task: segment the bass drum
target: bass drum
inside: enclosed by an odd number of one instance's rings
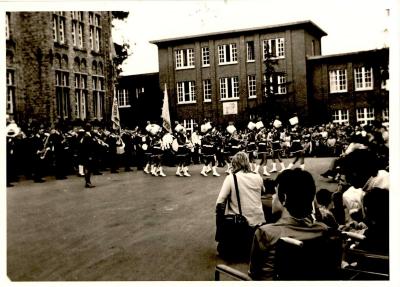
[[[172,150],[175,152],[177,152],[179,148],[179,145],[177,139],[174,139],[172,142],[172,143],[171,147],[172,145]]]
[[[142,148],[145,152],[148,148],[148,145],[147,144],[143,144],[142,147]]]

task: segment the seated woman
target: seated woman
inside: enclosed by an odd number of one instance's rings
[[[218,241],[218,251],[221,256],[226,256],[235,257],[236,253],[244,252],[240,255],[248,256],[250,249],[251,240],[254,232],[254,228],[265,222],[261,198],[261,194],[264,190],[263,179],[259,174],[251,171],[249,159],[245,152],[239,152],[232,157],[232,174],[227,175],[222,186],[216,202],[217,224],[217,228],[216,241]],[[226,234],[221,234],[219,226],[225,214],[240,214],[239,209],[233,174],[236,175],[240,199],[242,214],[247,220],[250,227],[250,231],[247,240],[243,246],[234,246],[235,238],[227,238]]]
[[[315,222],[311,216],[313,209],[313,202],[316,191],[315,183],[311,174],[298,168],[291,170],[285,170],[277,177],[276,182],[278,197],[283,207],[281,218],[275,223],[263,225],[257,229],[254,236],[250,259],[249,274],[254,280],[273,280],[275,276],[275,252],[279,239],[283,237],[290,237],[294,239],[301,240],[315,239],[324,235],[328,228],[324,223]]]

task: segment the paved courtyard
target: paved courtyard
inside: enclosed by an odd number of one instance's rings
[[[45,183],[34,183],[30,181],[22,181],[7,189],[7,274],[12,281],[165,281],[203,281],[214,280],[214,266],[221,261],[216,255],[214,206],[217,196],[225,176],[223,167],[218,169],[221,174],[219,178],[210,176],[205,178],[200,175],[201,165],[195,165],[190,168],[192,178],[179,178],[174,175],[175,168],[166,167],[166,178],[148,176],[141,171],[113,173],[106,172],[102,175],[93,177],[92,181],[97,187],[92,189],[84,189],[84,179],[72,175],[61,182],[49,177]],[[313,174],[319,188],[324,187],[333,190],[337,186],[318,175],[329,166],[330,158],[312,158],[306,160],[306,168]],[[245,271],[246,266],[242,264],[239,268]]]

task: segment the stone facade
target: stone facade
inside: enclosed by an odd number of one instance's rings
[[[111,12],[92,12],[7,12],[7,22],[8,36],[6,41],[7,67],[7,85],[10,95],[7,108],[7,113],[18,122],[26,122],[33,119],[51,125],[58,121],[92,120],[96,119],[107,122],[110,118],[113,90],[113,72],[110,57],[112,49],[110,40],[112,19]]]

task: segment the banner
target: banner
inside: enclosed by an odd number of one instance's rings
[[[114,87],[114,96],[112,108],[112,113],[111,118],[113,125],[113,129],[116,130],[120,129],[120,124],[119,107],[118,102],[115,89]]]
[[[163,121],[163,126],[168,132],[172,133],[170,116],[169,109],[169,103],[168,101],[167,86],[165,82],[164,89],[164,98],[161,117]]]

